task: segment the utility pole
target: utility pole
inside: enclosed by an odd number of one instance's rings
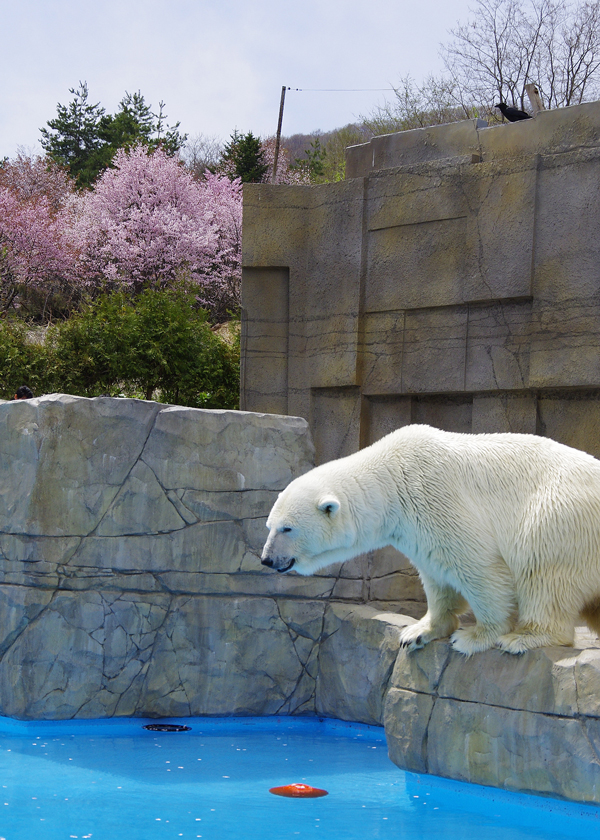
[[[279,113],[278,125],[277,130],[275,147],[273,168],[271,180],[271,183],[275,183],[279,153],[283,115],[285,98],[286,88],[285,84],[282,88]]]

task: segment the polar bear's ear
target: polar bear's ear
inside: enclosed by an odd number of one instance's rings
[[[318,505],[318,509],[331,516],[335,514],[339,510],[340,506],[340,501],[336,497],[332,496],[325,496],[319,501]]]

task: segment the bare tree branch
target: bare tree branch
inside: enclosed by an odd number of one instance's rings
[[[471,19],[451,30],[452,40],[441,48],[448,75],[461,91],[462,97],[484,109],[493,107],[493,100],[499,99],[519,108],[525,108],[525,86],[530,83],[536,83],[548,107],[559,107],[577,103],[600,93],[600,0],[584,0],[576,4],[557,0],[476,0]]]

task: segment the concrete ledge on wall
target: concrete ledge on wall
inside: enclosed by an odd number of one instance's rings
[[[424,164],[442,160],[461,159],[463,163],[476,163],[526,155],[545,154],[595,146],[600,139],[600,111],[596,102],[589,102],[584,104],[538,112],[534,119],[516,123],[489,124],[481,119],[465,120],[446,124],[430,126],[374,137],[367,143],[349,147],[346,151],[346,175],[348,179],[364,177],[375,171],[394,167]]]
[[[414,620],[409,617],[380,612],[368,606],[328,605],[324,624],[329,636],[321,643],[316,701],[316,713],[384,725],[391,759],[403,769],[507,789],[596,803],[600,802],[600,642],[581,627],[574,648],[549,647],[515,657],[493,650],[467,658],[451,650],[447,641],[437,641],[410,655],[398,646],[400,628]]]
[[[472,119],[448,124],[424,127],[375,137],[367,143],[350,147],[346,151],[346,179],[366,176],[369,171],[383,169],[404,164],[425,163],[429,161],[466,156],[479,155],[480,149],[479,131],[487,126],[487,122],[480,119]]]

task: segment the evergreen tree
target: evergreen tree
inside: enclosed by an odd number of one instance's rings
[[[246,134],[239,134],[236,130],[231,136],[231,140],[224,148],[221,169],[232,178],[240,178],[242,183],[255,183],[262,182],[269,168],[260,138],[254,136],[251,131]]]
[[[140,92],[132,94],[126,92],[115,115],[107,114],[99,104],[89,105],[87,84],[80,82],[79,89],[69,89],[75,98],[68,106],[58,105],[56,118],[47,122],[48,128],[41,128],[43,148],[54,161],[66,167],[80,188],[89,188],[103,171],[112,165],[113,158],[119,149],[129,149],[141,144],[152,150],[159,146],[169,155],[175,155],[187,140],[186,136],[179,133],[179,122],[172,126],[167,126],[163,102],[159,102],[159,112],[155,115]]]
[[[88,83],[80,82],[79,87],[68,89],[75,98],[66,106],[58,104],[56,118],[47,122],[48,128],[40,129],[42,136],[41,145],[50,158],[60,165],[65,166],[71,175],[81,187],[90,185],[99,172],[98,159],[102,157],[101,152],[104,142],[101,137],[101,126],[106,113],[99,103],[93,104],[88,102]]]
[[[100,129],[100,134],[104,143],[110,147],[113,152],[120,148],[129,148],[138,144],[149,145],[154,129],[154,117],[149,106],[145,102],[143,95],[139,92],[132,94],[126,93],[125,97],[121,100],[118,113],[114,116],[108,115],[103,119]]]
[[[325,166],[327,155],[326,149],[321,146],[319,137],[317,137],[310,142],[310,148],[304,150],[304,157],[295,159],[292,169],[305,173],[311,183],[321,183],[325,181]]]

